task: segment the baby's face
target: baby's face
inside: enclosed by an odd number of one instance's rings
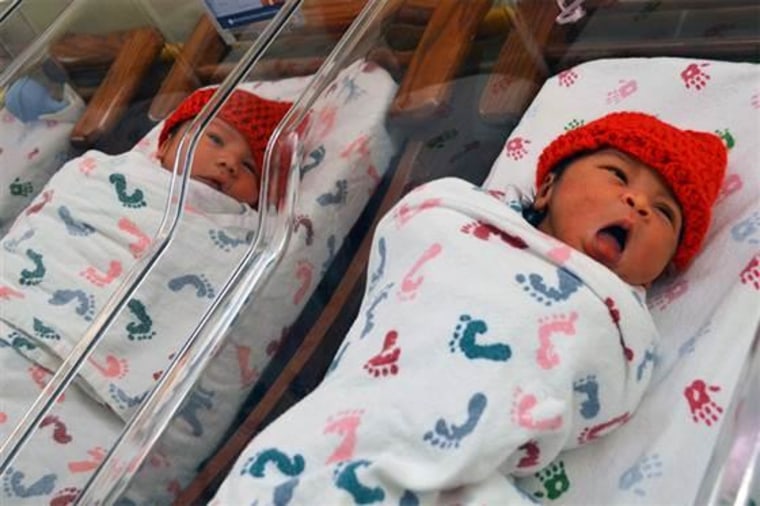
[[[243,203],[255,206],[259,195],[259,180],[256,165],[248,143],[240,132],[222,119],[214,118],[200,137],[195,153],[190,176],[228,195]],[[187,129],[191,122],[186,122],[159,148],[158,156],[163,167],[169,170],[173,169],[182,135]]]
[[[560,176],[540,188],[534,207],[546,210],[546,216],[538,228],[602,263],[631,285],[647,286],[666,269],[676,250],[683,221],[680,206],[665,182],[656,171],[615,149],[605,149],[579,159],[570,164]]]

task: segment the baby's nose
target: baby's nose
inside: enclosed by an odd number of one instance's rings
[[[626,204],[633,208],[641,216],[649,216],[649,207],[647,198],[642,193],[636,192],[627,193],[624,198]]]

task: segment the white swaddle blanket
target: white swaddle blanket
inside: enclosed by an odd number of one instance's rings
[[[3,242],[2,286],[5,294],[0,321],[0,336],[34,363],[53,372],[73,348],[133,263],[146,251],[162,219],[171,174],[141,153],[129,152],[115,157],[92,151],[64,166],[52,179],[41,196],[20,216]],[[153,269],[143,289],[139,289],[80,372],[82,385],[126,420],[151,387],[193,325],[191,315],[202,314],[242,253],[256,223],[256,211],[201,183],[190,180],[191,194],[172,246]],[[188,317],[179,319],[176,309],[181,307]],[[226,255],[230,261],[219,261]]]
[[[213,504],[337,504],[345,502],[395,504],[504,504],[522,497],[504,476],[529,474],[547,465],[562,450],[594,441],[626,422],[632,415],[649,381],[656,331],[640,291],[626,284],[601,264],[534,229],[521,217],[518,193],[489,194],[458,179],[444,179],[426,185],[409,194],[381,221],[375,234],[367,290],[359,314],[322,385],[254,438],[222,485]]]

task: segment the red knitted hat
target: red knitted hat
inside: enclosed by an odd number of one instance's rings
[[[288,102],[279,102],[267,100],[248,92],[241,90],[236,90],[228,99],[219,112],[217,116],[231,125],[245,137],[249,145],[258,169],[262,169],[265,149],[270,137],[281,120],[290,108],[292,104]],[[202,89],[196,91],[184,100],[178,107],[166,120],[159,137],[159,146],[163,145],[176,126],[196,116],[211,97],[217,89]]]
[[[575,154],[586,151],[594,151],[608,147],[617,149],[639,160],[659,173],[667,182],[681,207],[684,220],[682,238],[673,259],[674,266],[680,270],[687,266],[702,244],[711,220],[712,208],[721,187],[727,164],[727,151],[720,138],[710,133],[679,129],[650,115],[633,112],[615,112],[566,133],[557,138],[546,147],[539,158],[535,184],[539,187],[547,174],[561,161]]]

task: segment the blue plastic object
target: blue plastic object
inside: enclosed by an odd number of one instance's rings
[[[47,88],[35,80],[29,77],[23,77],[12,84],[8,90],[5,97],[5,105],[8,111],[25,123],[37,120],[42,115],[58,112],[67,106],[67,101],[53,98]]]

